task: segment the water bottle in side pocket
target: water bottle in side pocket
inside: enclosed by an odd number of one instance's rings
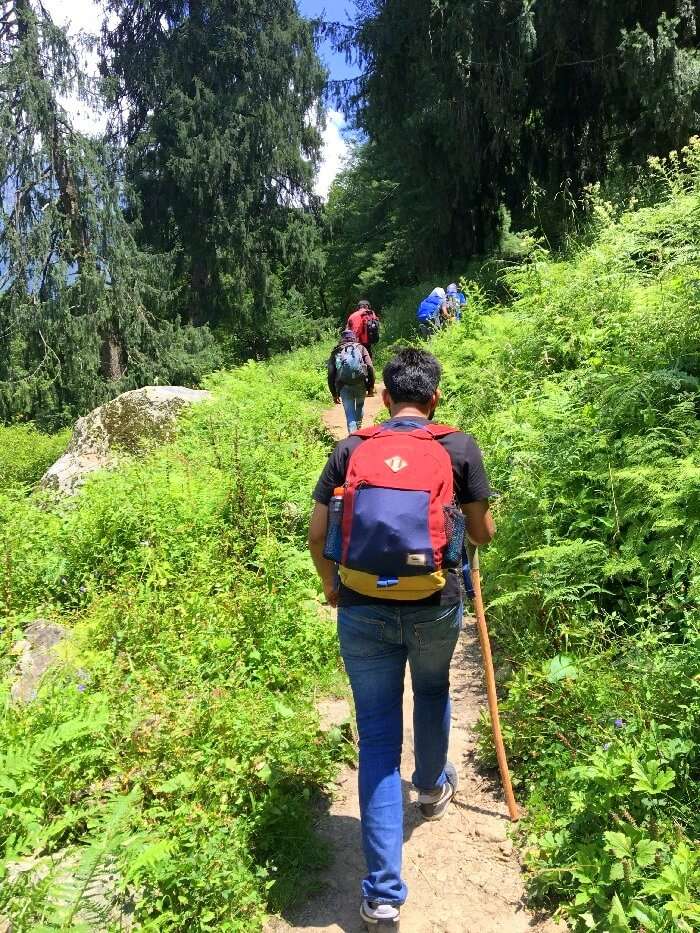
[[[336,487],[329,503],[328,523],[323,556],[328,560],[339,563],[342,556],[342,525],[344,498],[344,487]]]

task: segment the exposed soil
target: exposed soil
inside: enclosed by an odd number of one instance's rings
[[[323,422],[330,432],[337,439],[341,439],[347,436],[347,430],[346,421],[342,404],[338,404],[323,412],[322,416]],[[377,416],[384,408],[382,400],[383,383],[378,382],[375,387],[375,394],[365,399],[363,425],[368,426],[372,424]]]
[[[497,777],[486,776],[476,768],[474,726],[486,704],[480,653],[473,620],[468,619],[451,667],[453,707],[450,757],[459,770],[460,787],[455,800],[440,823],[423,822],[415,803],[416,795],[409,782],[413,767],[412,700],[409,676],[404,690],[404,752],[401,771],[404,778],[405,814],[404,874],[410,894],[401,912],[401,933],[563,933],[565,927],[535,916],[526,908],[523,880],[517,855],[508,836],[510,824]],[[283,918],[270,918],[265,933],[285,933],[295,930],[317,933],[359,933],[364,929],[359,917],[360,883],[365,870],[361,846],[356,770],[346,766],[339,776],[336,791],[326,810],[319,815],[318,832],[329,844],[334,860],[319,879],[317,892]],[[349,712],[343,701],[324,702],[321,712],[327,723],[343,721]],[[346,436],[342,407],[324,413],[324,422],[338,438]],[[382,406],[380,396],[368,399],[364,424],[370,424]]]

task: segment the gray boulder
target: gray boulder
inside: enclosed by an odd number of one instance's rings
[[[65,629],[60,625],[44,619],[37,619],[26,627],[23,639],[14,644],[13,651],[20,656],[14,671],[16,678],[11,687],[11,698],[16,703],[27,703],[35,697],[40,682],[44,674],[57,660],[55,649],[57,645],[65,636]]]
[[[135,454],[147,446],[166,442],[172,439],[176,417],[183,407],[210,399],[212,393],[175,386],[148,386],[141,389],[126,392],[81,418],[76,422],[71,440],[65,454],[48,469],[41,480],[41,487],[66,495],[73,495],[92,471],[116,465],[120,453]]]

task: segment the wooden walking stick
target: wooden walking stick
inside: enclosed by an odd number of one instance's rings
[[[519,808],[515,800],[501,731],[496,689],[495,675],[481,589],[478,549],[470,544],[468,551],[474,597],[474,606],[484,666],[489,710],[494,741],[503,788],[511,820],[516,822],[520,816]]]

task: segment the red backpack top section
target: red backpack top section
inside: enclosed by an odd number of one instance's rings
[[[374,319],[378,320],[377,316],[372,309],[361,308],[353,312],[348,318],[347,323],[347,327],[353,331],[358,341],[364,345],[368,344],[367,320]]]
[[[366,439],[352,453],[349,460],[345,486],[343,525],[344,558],[350,548],[355,502],[358,492],[368,488],[428,493],[427,529],[434,554],[435,568],[442,566],[442,558],[447,542],[445,509],[454,504],[454,486],[452,461],[447,451],[437,440],[459,430],[450,426],[430,423],[408,430],[397,430],[380,425],[359,430],[352,435]],[[391,516],[377,517],[385,525],[391,525]],[[380,510],[383,502],[380,497],[377,501]],[[402,534],[397,528],[397,538]]]

